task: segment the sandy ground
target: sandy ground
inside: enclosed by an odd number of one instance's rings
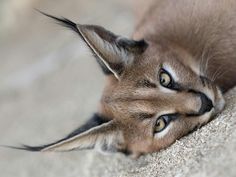
[[[50,20],[36,12],[33,8],[37,8],[58,16],[64,16],[81,23],[88,23],[102,25],[116,33],[127,36],[131,34],[134,22],[131,10],[124,1],[116,0],[111,1],[107,0],[91,0],[87,1],[79,0],[64,1],[60,0],[55,1],[51,0],[34,1],[24,0],[20,1],[12,0],[0,2],[0,23],[2,27],[0,31],[0,123],[0,144],[15,145],[22,143],[33,145],[42,144],[53,141],[62,137],[81,124],[95,111],[103,86],[104,79],[102,73],[94,60],[82,46],[78,36],[56,25]],[[178,141],[167,150],[142,157],[136,161],[130,159],[119,154],[104,156],[92,151],[87,151],[64,153],[34,153],[0,148],[0,177],[51,177],[55,176],[60,177],[132,177],[175,176],[180,177],[189,176],[198,177],[210,176],[214,177],[223,176],[236,177],[236,171],[236,95],[236,88],[226,95],[228,103],[225,111],[209,124],[196,132]]]

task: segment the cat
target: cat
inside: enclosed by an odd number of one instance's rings
[[[100,26],[77,24],[65,18],[58,18],[42,12],[45,16],[52,18],[64,26],[74,31],[85,43],[100,65],[106,77],[106,83],[98,110],[90,120],[64,138],[56,142],[41,146],[28,146],[18,147],[21,149],[35,151],[67,151],[85,149],[96,149],[102,152],[119,152],[136,157],[147,153],[156,152],[171,145],[178,139],[184,136],[211,121],[215,115],[223,110],[225,103],[223,94],[236,84],[236,0],[231,0],[156,0],[149,7],[139,20],[131,38],[126,38],[115,34]]]

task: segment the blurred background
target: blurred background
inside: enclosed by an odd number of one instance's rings
[[[57,140],[76,128],[92,115],[95,110],[102,91],[104,79],[103,75],[93,57],[82,47],[80,39],[74,33],[59,26],[50,19],[37,12],[35,8],[56,16],[62,16],[83,24],[94,24],[101,25],[114,32],[120,34],[127,36],[131,36],[134,25],[133,9],[131,8],[132,0],[51,0],[1,0],[0,3],[0,145],[20,145],[20,143],[31,145],[39,145]],[[3,148],[0,148],[0,177],[18,177],[79,176],[83,177],[88,176],[99,176],[99,169],[94,171],[95,164],[98,169],[99,165],[92,162],[95,155],[99,159],[102,164],[105,161],[111,162],[113,158],[100,155],[95,152],[91,151],[49,154],[27,152]],[[101,167],[100,171],[109,170]]]

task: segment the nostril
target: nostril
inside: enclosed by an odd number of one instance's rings
[[[205,94],[201,93],[199,93],[200,95],[201,103],[201,107],[198,114],[200,114],[200,115],[210,111],[213,107],[213,103],[212,102]]]

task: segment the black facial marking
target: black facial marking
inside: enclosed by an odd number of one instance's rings
[[[94,114],[92,118],[88,120],[85,124],[80,127],[76,129],[70,133],[64,138],[52,143],[44,145],[38,146],[34,146],[22,145],[22,147],[5,146],[7,147],[15,149],[30,151],[41,151],[43,149],[53,145],[59,143],[68,139],[72,137],[82,133],[92,128],[100,125],[104,123],[108,122],[108,119],[97,114]]]
[[[200,76],[200,79],[202,83],[203,87],[205,87],[206,86],[204,77],[202,76]]]
[[[175,82],[174,82],[171,89],[174,90],[179,91],[183,91],[184,89],[179,83]]]
[[[137,118],[141,120],[148,119],[152,118],[155,114],[145,113],[138,113],[134,115],[134,118]]]
[[[142,79],[144,80],[139,80],[136,85],[136,87],[140,87],[153,88],[157,88],[157,85],[156,84],[149,81],[150,80]]]

